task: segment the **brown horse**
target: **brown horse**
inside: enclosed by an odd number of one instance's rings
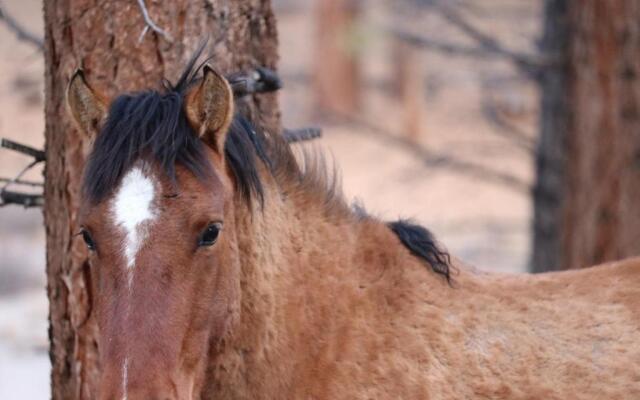
[[[192,62],[178,83],[162,92],[151,91],[119,96],[109,103],[88,86],[80,72],[73,76],[68,91],[69,108],[81,129],[96,139],[86,167],[81,211],[81,235],[88,247],[99,332],[101,378],[98,399],[640,399],[640,259],[630,260],[579,271],[528,276],[484,274],[450,260],[424,228],[404,221],[384,223],[345,203],[319,157],[306,156],[299,162],[281,137],[259,133],[246,120],[234,116],[232,91],[223,77],[205,65],[202,78],[195,80]]]

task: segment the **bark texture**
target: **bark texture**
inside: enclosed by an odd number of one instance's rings
[[[536,189],[536,216],[533,265],[535,271],[580,268],[603,262],[640,254],[640,138],[640,24],[640,3],[633,0],[605,2],[596,0],[580,1],[554,1],[548,1],[547,9],[556,6],[556,29],[567,36],[561,47],[563,63],[554,81],[551,77],[544,87],[543,104],[543,120],[538,160],[538,183]],[[549,110],[545,120],[545,99]]]
[[[52,399],[94,399],[99,370],[97,345],[95,340],[96,328],[93,316],[88,264],[84,247],[77,236],[76,213],[79,197],[79,187],[88,141],[74,126],[65,109],[65,89],[75,68],[82,67],[90,83],[110,97],[121,92],[150,88],[160,88],[163,78],[175,81],[184,65],[202,40],[209,38],[206,54],[213,56],[211,63],[224,73],[265,66],[275,69],[277,58],[277,32],[270,0],[146,1],[151,19],[170,35],[171,42],[149,30],[140,42],[139,38],[146,25],[136,1],[53,0],[44,2],[46,74],[46,156],[45,219],[47,239],[47,271],[50,306],[50,354],[52,365]],[[242,109],[253,114],[264,127],[272,131],[279,131],[279,116],[275,95],[262,95],[242,100]]]

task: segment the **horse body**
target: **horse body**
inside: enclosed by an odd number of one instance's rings
[[[215,358],[210,389],[211,398],[246,399],[482,399],[595,399],[634,398],[640,395],[640,323],[638,312],[640,308],[640,258],[584,270],[531,276],[481,273],[456,262],[457,273],[451,286],[423,266],[380,221],[343,216],[331,222],[323,211],[323,205],[303,202],[275,207],[285,213],[274,217],[272,213],[260,214],[261,223],[247,221],[245,238],[246,254],[272,254],[271,258],[242,263],[247,287],[256,284],[254,290],[242,289],[255,294],[243,304],[246,328],[238,330],[237,338]],[[268,227],[284,226],[269,218],[288,220],[286,231],[272,232]],[[266,199],[272,206],[278,199]],[[259,237],[271,238],[261,243]]]
[[[286,142],[277,136],[263,136],[234,115],[231,89],[222,76],[205,66],[202,80],[192,79],[192,61],[177,85],[166,93],[148,92],[117,97],[108,108],[78,73],[71,81],[68,94],[71,111],[83,131],[97,138],[87,165],[79,221],[81,236],[89,250],[94,308],[99,330],[98,344],[101,366],[99,400],[178,399],[465,399],[607,399],[640,397],[640,260],[634,259],[586,270],[530,276],[480,273],[454,260],[452,265],[425,229],[402,222],[387,224],[347,205],[318,157],[296,158]]]

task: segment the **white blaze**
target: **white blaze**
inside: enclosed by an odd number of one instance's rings
[[[128,374],[128,358],[125,358],[125,360],[123,368],[123,400],[127,400],[127,394]]]
[[[141,168],[135,166],[124,176],[111,205],[111,210],[115,224],[123,230],[125,235],[123,250],[127,265],[128,287],[131,291],[136,257],[147,235],[150,223],[158,216],[153,207],[156,187],[151,179],[144,174]],[[123,400],[127,400],[127,392],[129,357],[125,356],[123,367]]]
[[[155,216],[152,206],[155,195],[155,189],[153,181],[145,175],[138,166],[129,171],[124,177],[113,202],[112,209],[116,224],[124,229],[125,236],[124,253],[129,269],[134,268],[136,255],[142,244],[146,235],[146,226],[145,222],[150,222]]]

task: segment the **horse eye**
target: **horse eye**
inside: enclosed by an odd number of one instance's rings
[[[86,245],[88,249],[92,251],[95,250],[95,243],[89,232],[87,230],[83,229],[81,232],[81,234]]]
[[[217,241],[222,225],[221,223],[212,223],[203,231],[200,237],[198,245],[201,246],[211,246]]]

